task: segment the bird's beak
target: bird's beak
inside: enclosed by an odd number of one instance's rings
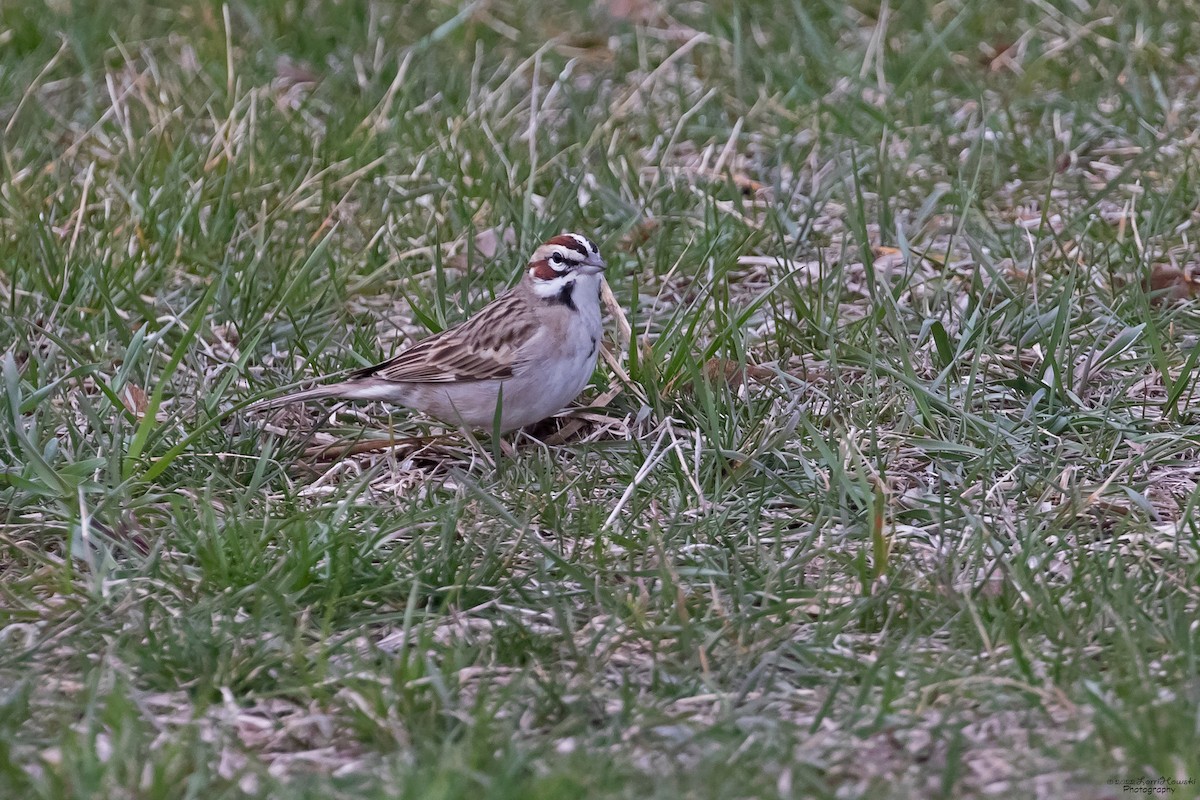
[[[602,257],[597,254],[595,255],[590,255],[586,261],[581,265],[585,274],[590,275],[598,274],[604,272],[606,268],[606,264]]]

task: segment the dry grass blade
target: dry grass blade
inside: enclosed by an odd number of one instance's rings
[[[304,450],[304,458],[322,461],[335,461],[364,453],[424,447],[434,443],[448,439],[448,435],[428,435],[396,438],[360,438],[352,441],[324,443],[310,446]]]

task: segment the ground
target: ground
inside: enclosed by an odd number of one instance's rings
[[[296,0],[88,5],[17,0],[0,9],[0,797],[32,798],[877,798],[1196,796],[1200,759],[1198,467],[1200,9],[1169,0],[1085,0],[730,3]],[[244,406],[283,387],[375,361],[463,318],[511,284],[535,243],[566,229],[594,237],[609,262],[606,353],[576,410],[504,441],[447,429],[398,408],[317,404],[271,417]]]

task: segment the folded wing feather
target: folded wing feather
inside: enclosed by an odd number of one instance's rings
[[[351,373],[350,379],[374,378],[403,383],[443,383],[509,379],[522,363],[523,345],[536,330],[536,324],[529,309],[511,294],[500,298],[468,321],[421,341],[387,361]]]

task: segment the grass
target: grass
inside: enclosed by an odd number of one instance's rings
[[[1192,798],[1200,769],[1197,504],[1200,169],[1195,156],[1200,15],[1184,3],[976,2],[654,4],[265,2],[185,5],[128,0],[101,12],[65,3],[10,2],[0,12],[0,796],[36,798],[689,797],[1123,797],[1141,780]],[[238,408],[276,387],[377,360],[469,314],[510,283],[534,243],[569,228],[600,241],[620,312],[609,319],[610,353],[573,418],[510,437],[515,454],[455,433],[333,460],[321,448],[439,433],[437,424],[385,407],[314,408],[270,422]]]

